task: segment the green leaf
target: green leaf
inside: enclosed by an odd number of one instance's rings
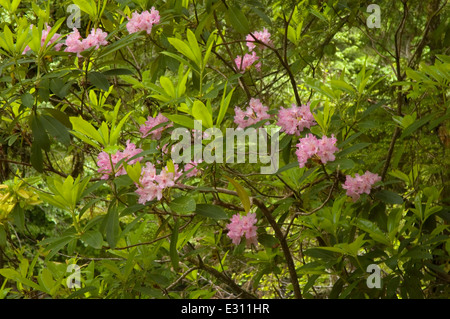
[[[216,125],[219,127],[228,109],[231,98],[235,88],[234,88],[226,95],[227,86],[227,82],[224,87],[224,90],[221,101],[218,115],[216,121]]]
[[[105,217],[103,226],[105,230],[106,234],[106,239],[111,249],[115,249],[116,245],[119,235],[119,220],[118,209],[116,205],[111,205]]]
[[[246,17],[242,11],[236,7],[232,6],[231,5],[228,9],[227,14],[228,12],[229,21],[232,27],[238,32],[242,34],[249,34],[250,30],[248,21]]]
[[[107,145],[98,131],[87,121],[80,117],[70,117],[70,122],[72,123],[73,129],[72,134],[78,132],[84,134],[84,135],[89,138],[86,140],[92,139],[97,142],[103,145],[103,146],[107,146]],[[95,142],[89,141],[88,143],[95,146]],[[77,137],[79,137],[79,135],[73,134]],[[82,140],[86,142],[85,138]]]
[[[173,46],[175,47],[175,49],[181,53],[189,59],[193,61],[197,64],[197,61],[196,56],[191,49],[188,44],[181,40],[176,38],[168,38],[169,43]]]
[[[105,75],[99,72],[94,72],[96,71],[92,72],[89,72],[88,74],[88,78],[91,83],[96,87],[104,91],[109,91],[110,85],[108,80]]]
[[[63,99],[67,96],[70,90],[70,88],[72,84],[69,82],[70,83],[65,83],[59,79],[51,79],[50,83],[50,87],[51,91],[55,94],[60,98]]]
[[[37,171],[41,173],[43,172],[43,159],[42,150],[38,143],[33,143],[31,147],[31,152],[30,161],[32,165],[33,168]]]
[[[86,12],[92,19],[96,16],[97,12],[97,7],[94,1],[92,0],[73,0],[73,3],[79,6],[82,11]]]
[[[49,108],[43,108],[44,111],[49,114],[54,118],[56,119],[65,126],[69,129],[72,129],[72,125],[68,116],[63,112],[57,109]]]
[[[41,118],[42,122],[49,133],[55,137],[63,144],[67,146],[70,144],[70,135],[68,131],[67,127],[62,124],[57,120],[50,116],[44,115],[42,115]]]
[[[202,122],[202,126],[206,128],[212,128],[213,126],[212,116],[211,113],[205,105],[201,101],[197,100],[193,103],[192,110],[192,114],[195,119]]]
[[[89,231],[88,231],[83,234],[80,239],[88,245],[94,248],[95,249],[100,249],[102,248],[103,238],[102,234],[99,231],[91,230]]]
[[[173,114],[163,113],[164,117],[165,116],[171,121],[182,126],[190,129],[194,129],[194,120],[191,118],[187,116],[178,114]]]
[[[104,71],[101,73],[105,76],[109,76],[126,75],[134,75],[133,71],[129,70],[131,69],[121,68],[114,68],[116,69],[112,69]]]
[[[231,178],[227,176],[225,176],[228,180],[231,184],[232,183],[235,188],[242,203],[246,214],[247,213],[248,213],[250,209],[250,200],[247,192],[246,191],[238,182]]]
[[[401,139],[410,135],[418,129],[424,125],[432,119],[435,115],[434,113],[433,113],[426,116],[418,121],[416,121],[410,125],[406,128],[405,129],[400,137],[400,139]]]
[[[353,145],[339,152],[336,156],[338,157],[342,157],[349,154],[363,149],[370,145],[372,143],[360,143]]]
[[[385,190],[381,190],[374,195],[375,197],[376,198],[388,204],[402,204],[403,202],[403,198],[399,195],[391,191]]]
[[[361,229],[368,233],[375,241],[382,243],[386,245],[390,245],[390,242],[387,237],[379,227],[374,223],[369,220],[361,218],[358,218],[356,222],[356,226]]]
[[[25,285],[37,290],[46,292],[44,289],[37,284],[30,280],[20,275],[20,273],[13,269],[5,268],[4,269],[0,269],[0,275],[8,279],[19,282]]]
[[[198,204],[197,203],[195,212],[200,215],[214,219],[219,219],[217,220],[224,219],[228,219],[228,216],[225,211],[221,207],[209,204]]]
[[[24,106],[28,108],[32,108],[34,104],[34,96],[29,93],[24,93],[21,97],[22,103]]]
[[[338,89],[347,92],[347,93],[351,94],[355,93],[355,89],[350,85],[344,81],[340,80],[330,80],[329,82],[330,84],[333,89]]]
[[[196,203],[194,199],[192,197],[188,196],[181,196],[169,202],[169,207],[175,212],[179,214],[181,214],[193,212],[196,210]]]
[[[42,122],[40,116],[37,115],[32,117],[32,121],[31,125],[33,134],[34,142],[33,140],[33,145],[36,144],[40,147],[39,148],[43,149],[48,152],[50,149],[50,141],[48,136],[45,130],[45,126]]]
[[[196,38],[195,34],[189,29],[187,29],[187,37],[190,48],[195,57],[195,61],[197,65],[198,65],[200,69],[203,69],[202,56],[201,51]]]

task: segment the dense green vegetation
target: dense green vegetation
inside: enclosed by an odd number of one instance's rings
[[[449,84],[450,80],[449,6],[445,0],[377,1],[378,8],[369,7],[370,1],[351,1],[127,0],[20,1],[0,0],[0,298],[349,298],[449,298],[450,140]],[[170,133],[194,128],[194,120],[202,121],[204,133],[200,149],[211,153],[213,126],[225,137],[228,129],[238,127],[239,109],[244,111],[257,100],[269,109],[254,117],[251,128],[273,130],[282,122],[281,108],[307,105],[315,121],[298,134],[287,133],[285,127],[257,142],[278,146],[279,166],[271,173],[261,171],[268,161],[250,162],[251,140],[237,157],[245,162],[196,161],[192,167],[174,161],[172,145],[178,145]],[[336,150],[325,160],[319,149],[302,164],[301,138],[336,138]],[[377,176],[368,191],[353,199],[345,186],[351,178],[369,171]],[[152,30],[134,32],[131,26],[134,14],[152,11]],[[252,224],[257,235],[239,239],[236,213]],[[254,53],[259,59],[240,71],[244,55]],[[257,35],[264,28],[270,33],[270,43]],[[255,49],[248,46],[250,32],[254,35]],[[83,42],[76,42],[74,25],[78,30]],[[293,122],[305,121],[307,115],[300,115]],[[77,54],[76,45],[85,45]],[[219,154],[219,143],[212,153]],[[382,280],[377,285],[377,270]]]

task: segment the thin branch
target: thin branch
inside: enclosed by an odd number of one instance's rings
[[[279,240],[283,253],[285,257],[294,293],[295,299],[302,299],[302,295],[295,266],[290,249],[288,245],[284,235],[281,230],[279,226],[273,217],[271,213],[265,205],[265,204],[258,199],[254,198],[253,201],[258,207],[262,212],[265,217],[273,229],[278,240]]]

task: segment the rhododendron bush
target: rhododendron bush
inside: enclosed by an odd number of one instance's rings
[[[38,2],[0,0],[0,298],[9,298],[343,298],[448,298],[449,270],[450,162],[448,158],[450,135],[448,38],[444,31],[448,25],[448,9],[442,1],[403,1],[378,3],[382,10],[380,28],[372,28],[364,2],[328,1],[277,2],[267,1],[120,1],[102,0]]]

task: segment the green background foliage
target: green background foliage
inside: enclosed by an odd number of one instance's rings
[[[449,298],[449,276],[450,162],[448,158],[450,139],[449,83],[450,74],[448,1],[379,1],[381,28],[369,28],[366,22],[371,13],[366,11],[369,1],[242,1],[184,0],[154,1],[132,0],[38,1],[0,0],[0,298],[441,298]],[[276,174],[259,174],[261,164],[201,163],[202,174],[164,191],[163,200],[140,204],[135,191],[141,166],[127,166],[127,175],[102,180],[97,171],[97,155],[102,149],[111,154],[123,148],[128,139],[142,147],[144,161],[165,163],[171,158],[159,150],[172,140],[166,133],[159,141],[140,137],[139,124],[162,111],[177,127],[193,128],[193,119],[202,120],[204,127],[233,128],[234,106],[244,107],[252,97],[260,98],[274,115],[280,107],[311,102],[318,125],[311,128],[311,133],[337,136],[339,151],[335,161],[322,165],[312,163],[301,169],[295,157],[296,136],[280,135],[280,168]],[[70,3],[82,8],[80,32],[84,37],[96,26],[108,33],[108,45],[82,52],[82,58],[40,43],[40,34],[46,23],[63,36],[71,32],[66,23]],[[261,51],[261,73],[254,69],[239,73],[233,60],[246,52],[245,36],[264,27],[272,33],[273,47]],[[258,246],[234,245],[226,235],[226,227],[232,214],[255,212],[258,219]],[[353,203],[341,187],[347,176],[368,170],[383,177],[370,194]],[[161,22],[150,33],[127,33],[127,18],[135,11],[150,10],[153,5],[160,12]],[[367,287],[367,265],[376,264],[381,268],[381,288]],[[81,288],[69,288],[67,266],[74,263],[81,267]],[[27,44],[33,51],[22,55]]]

